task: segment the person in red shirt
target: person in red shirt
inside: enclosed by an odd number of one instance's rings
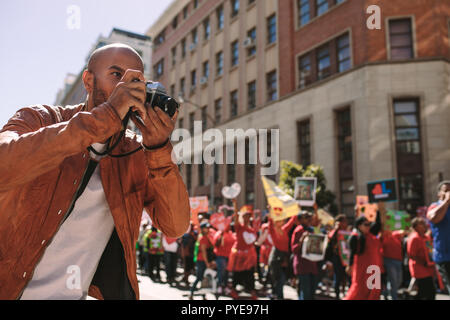
[[[268,282],[270,281],[270,277],[268,273],[268,266],[269,256],[273,246],[273,242],[269,230],[268,215],[265,215],[263,223],[260,228],[260,233],[258,239],[255,244],[258,249],[259,246],[259,262],[261,273],[260,281],[263,285],[263,289],[266,290]]]
[[[251,219],[253,211],[252,206],[246,206],[242,207],[238,215],[236,200],[234,199],[235,214],[233,214],[234,226],[236,233],[236,241],[233,245],[229,258],[227,269],[228,271],[233,272],[233,288],[230,295],[235,299],[237,299],[238,295],[235,289],[237,284],[243,284],[246,290],[250,292],[253,300],[257,299],[255,288],[254,268],[255,268],[257,261],[257,257],[254,243],[256,240],[256,231],[251,225]]]
[[[236,236],[234,234],[231,230],[231,226],[228,226],[224,231],[218,230],[215,235],[213,240],[214,246],[214,252],[216,256],[216,261],[218,276],[218,293],[221,294],[226,286],[228,277],[226,267],[228,263],[229,256],[231,252],[232,247],[236,240]]]
[[[349,240],[351,253],[350,258],[350,266],[347,267],[349,272],[352,276],[352,280],[351,285],[344,300],[379,300],[381,293],[381,284],[382,256],[382,248],[380,239],[377,236],[381,230],[382,226],[380,213],[377,212],[376,222],[372,223],[363,216],[358,217],[355,222],[355,228],[352,235]],[[373,287],[368,286],[369,277],[373,277],[373,272],[370,272],[369,266],[374,271],[373,267],[378,267],[378,275],[374,275],[381,278],[376,279]],[[380,286],[376,286],[379,282]]]
[[[201,232],[197,241],[199,242],[199,248],[197,256],[196,269],[196,279],[193,284],[190,291],[191,292],[190,299],[192,300],[195,291],[198,283],[202,281],[206,269],[211,267],[211,262],[208,256],[208,250],[213,247],[210,239],[208,235],[209,235],[210,225],[208,222],[202,222],[200,225],[200,230]]]
[[[314,232],[313,228],[311,227],[313,220],[313,215],[307,211],[301,211],[298,220],[300,224],[295,229],[291,239],[291,246],[294,257],[293,264],[294,273],[298,278],[299,283],[298,290],[298,294],[299,300],[313,300],[317,282],[318,271],[317,262],[308,260],[302,257],[302,248],[305,237]]]
[[[409,269],[412,277],[416,279],[416,283],[418,287],[418,293],[415,298],[418,300],[435,300],[436,289],[434,284],[435,264],[430,258],[430,251],[428,247],[432,242],[431,238],[426,233],[428,227],[426,222],[423,218],[417,217],[412,220],[412,226],[414,231],[408,239],[407,244],[407,253],[409,257]]]
[[[383,230],[381,240],[382,241],[383,261],[385,270],[387,275],[387,280],[390,284],[390,291],[392,300],[398,300],[398,294],[397,292],[402,282],[402,274],[403,248],[402,244],[403,240],[407,233],[403,230],[389,231],[391,230]]]
[[[273,298],[280,299],[284,299],[283,288],[288,276],[289,259],[290,255],[289,244],[289,233],[292,228],[298,224],[297,216],[292,216],[290,219],[274,221],[269,216],[269,234],[272,238],[273,244],[269,257],[269,267],[272,283]],[[282,208],[273,208],[273,210],[278,211],[282,214]]]

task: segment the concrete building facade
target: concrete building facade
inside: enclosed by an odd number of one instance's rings
[[[428,204],[436,199],[436,186],[442,179],[450,179],[450,2],[431,0],[396,1],[380,0],[269,0],[265,1],[223,0],[195,1],[179,0],[173,2],[147,34],[155,40],[152,62],[155,80],[162,82],[175,97],[181,92],[185,101],[179,116],[179,127],[192,129],[194,120],[202,121],[204,128],[216,127],[222,131],[234,128],[278,128],[280,136],[280,159],[306,164],[315,163],[324,168],[328,188],[336,194],[339,211],[352,216],[356,195],[367,194],[366,182],[391,178],[396,178],[399,201],[388,206],[413,213],[417,207]],[[237,180],[243,187],[238,200],[239,204],[252,203],[258,208],[265,209],[265,198],[259,176],[260,165],[217,165],[215,190],[216,203],[222,203],[220,188]],[[182,171],[191,195],[209,195],[212,165],[181,165]],[[374,13],[367,13],[367,7],[378,5],[381,14],[370,21],[380,22],[380,29],[369,29],[367,22]]]

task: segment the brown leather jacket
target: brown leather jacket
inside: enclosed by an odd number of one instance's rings
[[[117,138],[122,125],[121,121],[114,109],[109,104],[105,103],[86,113],[84,105],[64,107],[38,106],[23,108],[14,115],[0,132],[0,299],[18,299],[33,275],[33,271],[51,240],[58,230],[66,213],[69,209],[89,161],[88,145],[103,141],[110,137]],[[115,229],[102,257],[88,293],[97,298],[140,299],[136,271],[135,244],[138,238],[141,216],[144,206],[156,227],[169,237],[179,237],[187,231],[189,224],[189,204],[187,191],[176,166],[171,160],[172,147],[170,143],[160,149],[149,151],[140,151],[124,158],[103,157],[99,164],[103,187],[115,224]],[[129,131],[112,154],[121,154],[133,150],[140,146],[135,135]]]

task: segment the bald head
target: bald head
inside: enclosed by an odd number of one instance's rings
[[[131,59],[136,59],[137,64],[140,65],[140,70],[143,71],[143,67],[144,63],[141,57],[136,50],[129,46],[121,43],[115,43],[113,44],[107,45],[97,49],[90,55],[88,63],[88,71],[95,73],[98,69],[99,62],[110,57],[118,55],[122,55],[127,56]]]

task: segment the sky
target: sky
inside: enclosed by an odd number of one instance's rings
[[[1,0],[0,6],[0,129],[10,119],[19,108],[26,106],[40,104],[53,104],[59,89],[63,87],[65,77],[67,73],[78,74],[84,66],[86,57],[100,35],[108,36],[114,27],[133,32],[144,34],[170,4],[173,0],[126,0],[122,1],[102,0]],[[69,10],[76,5],[74,12]]]

